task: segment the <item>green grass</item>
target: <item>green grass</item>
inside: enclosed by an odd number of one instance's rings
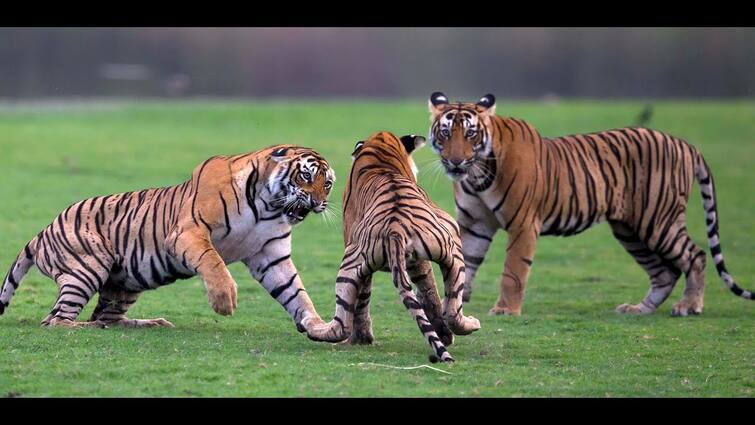
[[[0,322],[0,395],[43,396],[711,396],[751,397],[755,386],[755,304],[732,296],[708,266],[705,312],[701,317],[671,318],[670,306],[681,297],[683,281],[656,314],[641,317],[617,315],[613,310],[617,304],[640,301],[648,289],[647,277],[602,225],[572,238],[543,237],[540,241],[521,317],[486,316],[497,296],[506,235],[500,232],[479,273],[474,297],[464,310],[482,320],[482,330],[470,336],[458,337],[450,349],[457,363],[438,366],[452,376],[426,369],[394,370],[360,363],[413,366],[426,363],[429,348],[401,303],[386,273],[375,275],[373,310],[375,344],[356,347],[311,342],[296,331],[288,315],[238,263],[229,268],[239,284],[238,311],[230,318],[211,312],[203,285],[196,277],[144,294],[129,313],[134,318],[164,317],[176,324],[176,329],[42,329],[39,324],[54,302],[57,286],[34,269],[28,274]],[[24,244],[70,203],[91,196],[180,183],[189,176],[193,167],[211,155],[247,152],[276,143],[293,143],[314,147],[332,162],[338,177],[332,199],[339,203],[350,164],[350,153],[355,142],[378,130],[425,134],[429,123],[424,99],[410,102],[235,102],[74,104],[62,107],[0,107],[0,236],[0,272],[2,276]],[[685,138],[702,150],[716,177],[723,249],[730,270],[743,286],[755,289],[755,224],[754,220],[755,102],[656,102],[652,126]],[[529,120],[547,137],[630,125],[644,104],[636,102],[501,103],[497,112]],[[320,314],[329,319],[334,312],[334,281],[342,253],[340,222],[328,227],[321,217],[311,216],[293,232],[293,258]],[[452,188],[446,177],[421,170],[420,182],[442,208],[453,212]],[[696,188],[689,203],[689,229],[696,242],[707,249],[701,200]],[[416,154],[420,169],[428,169],[433,153],[427,147]],[[81,315],[88,318],[93,301]]]

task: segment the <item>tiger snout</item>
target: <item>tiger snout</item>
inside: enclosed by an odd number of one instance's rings
[[[451,179],[456,180],[461,180],[465,178],[474,160],[473,158],[469,159],[463,159],[453,158],[451,159],[441,158],[441,162],[445,169],[447,174]]]
[[[315,213],[320,213],[324,211],[327,207],[327,197],[322,198],[318,199],[318,196],[314,195],[315,194],[310,194],[307,198],[301,201],[301,205],[306,205],[309,209],[311,211]]]
[[[312,206],[312,210],[316,213],[320,213],[324,211],[327,207],[327,201],[323,201],[319,203],[319,204],[314,201],[313,200]]]

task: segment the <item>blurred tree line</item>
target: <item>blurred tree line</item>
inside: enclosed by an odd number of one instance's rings
[[[454,98],[469,98],[492,92],[501,97],[750,97],[755,94],[755,29],[751,28],[1,28],[0,33],[0,98],[13,99],[70,96],[82,97],[99,96],[157,97],[172,96],[290,97],[423,97],[435,90],[443,90]]]

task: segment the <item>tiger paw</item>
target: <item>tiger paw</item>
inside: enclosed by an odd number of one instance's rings
[[[158,318],[154,319],[140,319],[139,322],[141,322],[145,324],[145,326],[150,327],[161,327],[174,328],[175,326],[169,321],[163,318]]]
[[[436,354],[430,354],[428,359],[432,363],[444,362],[451,363],[455,362],[454,358],[447,352],[444,352],[440,357]]]
[[[327,325],[320,317],[320,316],[316,314],[308,315],[302,318],[300,322],[295,322],[296,329],[300,333],[306,333],[309,329],[313,329],[317,327],[321,328]]]
[[[648,314],[653,312],[654,310],[647,307],[642,304],[633,305],[625,303],[616,307],[615,311],[619,313],[626,314]]]
[[[510,309],[506,307],[503,307],[496,305],[494,307],[489,310],[488,314],[491,315],[505,315],[520,316],[521,314],[521,310],[516,310]]]
[[[340,323],[334,320],[329,323],[324,323],[311,326],[307,330],[307,337],[311,340],[319,342],[329,342],[336,343],[341,342],[349,338],[350,333],[346,331]]]
[[[350,336],[346,342],[351,345],[370,345],[373,343],[374,339],[371,329],[355,329]]]
[[[73,328],[96,327],[103,327],[97,325],[96,322],[78,322],[64,318],[54,317],[49,320],[43,321],[42,324],[43,327],[58,327]]]
[[[698,315],[702,313],[703,307],[702,302],[696,301],[697,300],[691,301],[683,299],[672,307],[672,316],[677,317],[685,317],[689,315]]]
[[[475,332],[481,328],[481,325],[479,320],[473,316],[466,316],[464,322],[464,326],[465,330],[469,333]]]
[[[235,281],[234,284],[227,289],[212,289],[208,291],[208,296],[211,307],[217,313],[223,315],[232,315],[237,305],[236,303],[237,293]]]
[[[450,321],[448,325],[452,332],[457,335],[468,335],[480,329],[480,323],[478,319],[472,316],[466,316],[461,318],[458,322]]]
[[[163,318],[158,318],[154,319],[124,319],[111,324],[116,325],[127,327],[161,327],[174,328],[175,326],[170,322]]]

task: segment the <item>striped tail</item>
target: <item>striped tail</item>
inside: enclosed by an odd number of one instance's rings
[[[755,299],[752,292],[744,289],[738,286],[733,278],[726,269],[720,243],[716,196],[712,174],[708,166],[705,162],[701,154],[698,154],[695,171],[695,174],[700,187],[702,197],[706,216],[707,231],[710,249],[717,271],[724,283],[734,294],[743,298],[752,300]]]
[[[0,289],[0,315],[4,314],[5,308],[9,305],[11,300],[23,277],[34,263],[33,257],[36,253],[37,247],[38,235],[29,242],[19,254],[7,274]]]
[[[415,320],[420,330],[434,351],[430,356],[430,361],[434,363],[438,361],[453,362],[454,360],[440,339],[426,315],[422,306],[412,291],[411,280],[407,270],[406,259],[406,244],[404,234],[400,226],[393,225],[386,236],[384,241],[388,249],[388,256],[387,261],[391,271],[394,283],[400,294],[404,305]]]

